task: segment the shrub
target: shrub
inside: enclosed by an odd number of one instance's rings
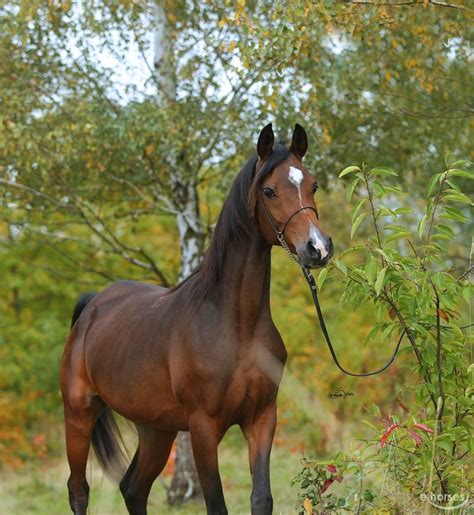
[[[466,497],[466,464],[472,449],[469,420],[471,415],[473,389],[469,384],[470,375],[467,324],[462,321],[472,292],[469,277],[472,266],[460,273],[455,273],[450,253],[460,232],[460,225],[469,222],[468,211],[473,204],[460,188],[474,178],[467,161],[453,161],[447,156],[446,170],[431,177],[424,206],[408,205],[401,189],[391,183],[397,175],[393,170],[383,167],[351,166],[343,170],[339,176],[350,178],[348,198],[356,197],[352,213],[352,238],[361,227],[371,227],[374,234],[361,244],[352,246],[327,270],[320,272],[318,287],[322,288],[327,278],[338,274],[344,282],[343,300],[356,308],[372,301],[377,321],[367,338],[367,342],[377,341],[376,353],[405,330],[405,343],[400,352],[411,355],[410,367],[420,380],[413,385],[405,386],[398,401],[402,415],[383,415],[375,404],[371,410],[371,421],[366,421],[370,431],[356,446],[338,453],[328,461],[304,459],[302,471],[294,480],[300,487],[300,507],[302,511],[323,510],[348,510],[362,512],[372,509],[411,509],[424,502],[441,505],[459,506]],[[345,258],[350,253],[351,262]]]

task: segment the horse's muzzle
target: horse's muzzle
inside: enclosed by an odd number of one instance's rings
[[[296,249],[299,257],[303,265],[309,268],[313,268],[324,267],[329,261],[333,255],[334,251],[333,243],[331,238],[324,236],[322,239],[316,242],[312,238],[308,239],[305,245]]]

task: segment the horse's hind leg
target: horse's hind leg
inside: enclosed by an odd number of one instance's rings
[[[87,510],[89,491],[89,486],[86,479],[86,467],[93,429],[98,415],[101,408],[98,403],[93,403],[89,406],[78,409],[73,409],[65,399],[64,411],[65,415],[66,441],[67,454],[70,470],[70,476],[67,483],[69,494],[69,500],[71,508],[74,514],[79,515],[85,515]]]
[[[139,427],[139,445],[131,464],[120,484],[120,489],[124,497],[128,510],[131,515],[146,515],[147,509],[147,502],[151,487],[155,479],[161,472],[165,466],[169,456],[171,448],[176,436],[176,432],[161,431],[157,431],[151,428]]]

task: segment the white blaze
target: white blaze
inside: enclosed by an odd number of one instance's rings
[[[301,184],[303,180],[303,172],[299,169],[295,167],[291,166],[290,166],[288,175],[289,181],[297,187],[299,199],[300,201],[300,206],[303,207],[302,201],[301,190]]]
[[[328,255],[328,252],[323,242],[320,237],[320,233],[316,226],[312,223],[310,225],[310,235],[309,235],[315,249],[319,250],[323,259]]]
[[[317,227],[310,221],[310,232],[309,237],[312,242],[314,248],[320,251],[322,260],[329,254],[321,238],[321,234]],[[292,166],[290,166],[289,171],[288,178],[291,183],[295,185],[297,189],[300,202],[300,206],[303,207],[301,192],[301,184],[303,180],[304,176],[302,170]]]

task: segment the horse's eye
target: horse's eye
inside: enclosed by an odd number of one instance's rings
[[[312,193],[315,194],[317,192],[318,188],[318,187],[317,183],[315,183],[313,184]]]
[[[269,198],[275,197],[276,195],[275,191],[271,188],[269,187],[265,187],[263,190],[264,194]]]

